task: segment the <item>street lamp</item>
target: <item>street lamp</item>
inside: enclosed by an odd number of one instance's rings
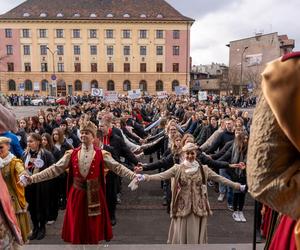
[[[240,96],[242,92],[241,89],[242,91],[243,79],[243,59],[245,51],[249,48],[248,47],[247,45],[246,48],[245,46],[241,55],[241,64],[240,79],[240,86],[241,84],[240,89]]]
[[[55,53],[57,53],[57,50],[54,51],[54,52],[48,47],[46,47],[49,52],[51,53],[52,57],[52,65],[53,69],[52,67],[53,74],[55,77]],[[57,95],[57,84],[56,86],[56,97]],[[49,91],[49,86],[48,88],[48,93]]]

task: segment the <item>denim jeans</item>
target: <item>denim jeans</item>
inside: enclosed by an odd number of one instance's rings
[[[226,194],[226,190],[227,192],[227,201],[228,205],[233,205],[233,189],[231,187],[223,185],[224,184],[220,184],[219,187],[219,192],[225,194]],[[219,172],[220,175],[230,180],[231,180],[231,177],[227,174],[226,169],[220,169]]]

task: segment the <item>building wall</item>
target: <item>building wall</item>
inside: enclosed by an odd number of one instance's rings
[[[49,52],[44,56],[40,55],[40,45],[46,45],[54,52],[57,45],[64,45],[64,56],[54,55],[54,64],[57,78],[65,80],[67,85],[73,84],[76,79],[89,83],[95,79],[101,84],[98,85],[106,89],[107,80],[114,80],[115,82],[117,91],[123,92],[123,80],[131,80],[131,89],[138,88],[140,80],[146,80],[148,85],[148,90],[151,94],[155,93],[155,82],[161,79],[164,83],[164,90],[171,91],[171,81],[178,80],[181,85],[187,85],[189,80],[189,45],[186,44],[189,39],[190,25],[181,22],[173,23],[164,22],[157,23],[143,22],[130,22],[126,23],[122,22],[58,22],[54,21],[40,22],[20,22],[0,23],[0,52],[4,46],[6,54],[6,43],[10,42],[3,38],[3,33],[5,28],[10,28],[14,29],[14,51],[19,50],[14,56],[15,64],[15,72],[2,72],[1,81],[1,91],[6,92],[8,88],[7,81],[10,79],[16,80],[17,86],[28,78],[33,82],[39,82],[43,79],[48,80],[51,84],[51,75],[53,72],[52,56]],[[171,53],[173,44],[180,45],[180,56],[175,57]],[[164,45],[164,52],[163,56],[156,56],[156,45]],[[114,29],[114,38],[110,39],[105,38],[105,29]],[[126,39],[122,38],[122,32],[125,28],[131,30],[131,39]],[[31,56],[23,55],[23,45],[31,45]],[[106,46],[114,45],[114,56],[106,56]],[[128,44],[131,48],[131,55],[125,57],[123,54],[123,46]],[[148,30],[148,37],[144,39],[139,38],[139,32],[142,28]],[[20,37],[22,29],[30,29],[30,38],[24,38]],[[172,73],[172,63],[180,63],[180,73]],[[77,56],[73,54],[73,45],[80,45],[81,49],[81,54]],[[107,62],[114,62],[114,73],[107,73]],[[39,38],[39,29],[47,29],[48,34],[47,38]],[[80,29],[81,38],[72,38],[72,29]],[[173,30],[180,30],[180,39],[173,41],[172,34]],[[64,29],[64,38],[56,38],[56,29]],[[89,38],[89,29],[97,29],[97,38]],[[156,30],[165,30],[163,39],[156,39]],[[141,56],[139,47],[143,45],[147,47],[147,56]],[[57,72],[57,62],[64,63],[65,72]],[[97,45],[97,55],[90,55],[90,45]],[[74,72],[74,62],[81,62],[81,72]],[[130,63],[130,73],[123,73],[123,63]],[[140,63],[147,63],[147,73],[140,73]],[[163,73],[156,73],[156,63],[163,63]],[[48,72],[41,72],[41,63],[45,61],[48,65]],[[31,63],[31,72],[24,72],[24,63]],[[91,72],[91,63],[97,63],[98,72]],[[8,66],[2,64],[1,71],[6,71]]]
[[[0,72],[7,71],[7,63],[10,62],[14,63],[14,67],[15,71],[21,71],[21,59],[20,61],[21,55],[20,34],[20,30],[18,29],[12,29],[12,38],[6,38],[5,35],[5,28],[1,29],[0,30]],[[11,55],[7,56],[6,44],[7,45],[12,45],[13,47],[13,55]],[[9,26],[3,26],[9,28]]]

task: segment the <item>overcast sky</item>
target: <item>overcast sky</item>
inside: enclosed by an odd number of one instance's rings
[[[191,55],[193,59],[193,64],[207,64],[215,62],[228,64],[229,58],[229,49],[225,45],[231,41],[252,36],[257,32],[261,32],[265,33],[276,32],[280,34],[286,34],[291,38],[296,40],[296,50],[300,50],[300,20],[299,18],[300,0],[290,0],[286,1],[278,0],[167,0],[169,3],[183,14],[196,20],[192,27],[191,34]],[[0,12],[1,14],[16,6],[24,0],[0,0]]]

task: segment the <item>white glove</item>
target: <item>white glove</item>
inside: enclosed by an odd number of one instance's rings
[[[140,182],[145,181],[145,176],[142,174],[137,174],[136,177],[139,183]]]
[[[240,185],[240,190],[241,192],[245,192],[246,188],[246,185]]]

